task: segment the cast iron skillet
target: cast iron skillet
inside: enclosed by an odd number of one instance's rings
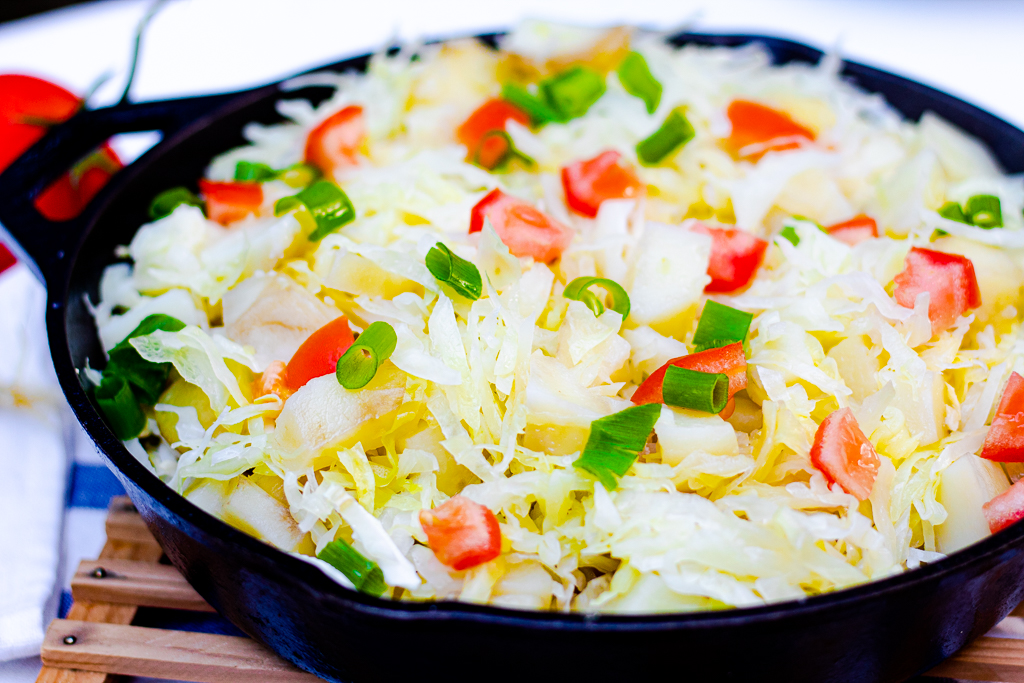
[[[947,559],[885,580],[800,601],[755,608],[685,615],[609,616],[522,612],[458,603],[413,604],[374,599],[340,587],[316,569],[230,527],[179,497],[130,455],[99,418],[77,375],[87,360],[100,365],[104,357],[84,297],[96,298],[100,274],[144,221],[149,201],[161,190],[180,184],[193,187],[212,156],[243,143],[241,129],[247,121],[276,122],[275,101],[300,95],[322,100],[324,89],[287,93],[273,85],[235,94],[130,105],[84,112],[51,132],[0,177],[0,220],[48,288],[48,340],[61,385],[80,422],[93,438],[173,564],[222,615],[300,667],[333,681],[400,680],[407,676],[513,680],[596,680],[612,676],[642,679],[667,672],[696,681],[898,681],[928,669],[992,627],[1024,598],[1024,524],[1017,524]],[[846,62],[842,73],[862,88],[879,93],[911,120],[930,109],[987,143],[1008,172],[1024,172],[1024,132],[971,105],[923,85],[863,65]],[[32,207],[31,198],[76,160],[114,133],[163,130],[164,141],[115,177],[80,218],[65,224],[48,223]],[[823,53],[805,45],[769,36],[682,34],[673,37],[674,44],[737,46],[760,41],[778,62],[817,62]],[[334,70],[365,69],[366,55],[330,66]]]

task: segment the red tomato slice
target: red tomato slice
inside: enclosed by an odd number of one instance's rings
[[[307,138],[305,150],[305,162],[316,167],[327,176],[332,176],[335,169],[358,164],[357,150],[366,138],[366,127],[363,108],[352,104],[329,117],[310,132]]]
[[[45,188],[34,200],[35,207],[46,218],[53,221],[66,221],[79,215],[93,198],[119,169],[123,167],[114,150],[106,143],[76,164],[72,169]]]
[[[707,272],[712,281],[703,290],[709,293],[733,292],[746,286],[753,278],[763,258],[769,243],[741,229],[712,228],[699,224],[692,228],[694,232],[711,235],[713,243]]]
[[[746,366],[747,365],[742,343],[737,342],[723,347],[710,349],[671,360],[651,374],[638,388],[630,400],[637,405],[664,402],[662,391],[665,373],[670,365],[707,373],[725,373],[729,378],[729,395],[730,401],[735,394],[745,388],[747,383]],[[735,404],[727,405],[723,412],[727,416],[731,414]]]
[[[876,221],[867,215],[861,214],[851,219],[826,227],[826,232],[838,240],[852,246],[869,239],[878,238],[878,230]]]
[[[575,212],[591,218],[596,217],[600,206],[605,200],[637,197],[643,194],[644,186],[633,169],[617,151],[606,151],[594,158],[573,163],[562,169],[562,181],[568,206]]]
[[[487,101],[471,114],[459,127],[456,132],[457,140],[467,147],[467,158],[471,161],[475,161],[485,168],[491,169],[498,165],[509,151],[507,140],[503,136],[489,135],[496,131],[505,131],[507,120],[514,120],[523,125],[530,125],[530,118],[528,114],[510,103],[500,99],[493,99]]]
[[[312,379],[336,372],[337,361],[355,341],[346,316],[340,316],[312,333],[295,352],[284,370],[284,383],[291,392],[295,392]]]
[[[539,262],[549,263],[557,259],[571,242],[573,234],[571,229],[538,210],[524,200],[506,194],[496,188],[479,201],[472,209],[469,233],[482,231],[484,219],[489,219],[499,237],[515,257],[530,256]]]
[[[904,270],[895,277],[894,297],[899,305],[909,308],[913,307],[918,294],[926,291],[930,293],[929,313],[933,334],[938,334],[953,325],[957,318],[968,310],[981,305],[981,296],[972,262],[964,256],[915,247],[906,256]]]
[[[241,220],[251,213],[257,213],[263,201],[263,194],[261,186],[257,183],[225,182],[215,182],[200,178],[199,183],[200,192],[206,203],[207,214],[209,218],[225,225]]]
[[[420,510],[419,521],[427,536],[430,548],[441,563],[458,571],[464,570],[487,562],[497,557],[501,550],[501,533],[497,519],[491,510],[461,495],[456,495],[433,510]]]
[[[81,100],[69,91],[57,85],[41,79],[25,75],[7,74],[0,76],[0,170],[6,168],[19,156],[44,136],[48,126],[68,120],[81,106]]]
[[[727,114],[733,128],[725,144],[736,157],[757,159],[767,151],[777,151],[796,148],[800,146],[803,140],[812,141],[816,138],[814,132],[793,120],[788,114],[756,102],[741,99],[732,101],[728,107]]]
[[[831,483],[838,483],[844,491],[863,501],[869,497],[878,471],[879,460],[874,448],[859,426],[849,407],[832,412],[818,427],[810,454],[811,462],[822,472]]]
[[[990,460],[1002,462],[1024,462],[1024,377],[1013,371],[1008,381],[979,456]]]
[[[995,533],[1009,526],[1024,517],[1024,478],[1015,483],[1008,489],[983,505],[983,511],[991,532]]]

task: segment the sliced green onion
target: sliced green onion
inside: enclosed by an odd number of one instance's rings
[[[663,383],[663,399],[665,404],[715,414],[723,410],[728,400],[729,377],[722,373],[706,373],[670,365],[666,370]]]
[[[456,255],[442,243],[438,242],[435,247],[431,248],[425,259],[426,266],[433,276],[440,281],[448,285],[462,296],[475,301],[480,298],[482,291],[482,279],[479,271],[474,264]]]
[[[302,163],[297,163],[285,169],[276,172],[279,180],[292,187],[304,188],[308,186],[320,177],[320,173],[318,169],[312,166]]]
[[[636,52],[630,52],[621,63],[617,71],[621,84],[628,93],[643,100],[646,106],[647,111],[650,115],[656,110],[661,99],[663,89],[661,84],[651,73],[644,57]]]
[[[1000,198],[993,195],[976,195],[969,198],[965,206],[964,214],[973,225],[987,229],[1003,227]]]
[[[349,390],[355,390],[366,386],[374,377],[380,365],[390,357],[397,345],[397,336],[393,327],[389,323],[377,321],[371,324],[366,329],[339,359],[336,366],[336,376],[340,385]]]
[[[611,279],[592,277],[579,277],[570,282],[563,291],[563,296],[570,299],[578,300],[586,304],[597,315],[603,314],[606,303],[589,289],[594,286],[602,288],[607,292],[607,296],[610,301],[606,306],[621,314],[623,319],[627,318],[631,309],[629,296],[623,287]]]
[[[309,241],[316,242],[355,219],[355,210],[349,198],[335,183],[322,179],[295,195],[282,198],[275,203],[274,210],[275,216],[280,216],[302,205],[309,210],[316,222],[317,227],[309,236]]]
[[[378,565],[362,555],[343,540],[339,539],[330,542],[316,557],[333,566],[350,580],[358,591],[377,597],[381,596],[387,588],[382,571]]]
[[[156,220],[171,214],[176,208],[182,204],[204,208],[204,202],[192,192],[184,187],[175,187],[159,193],[152,201],[149,208],[149,215],[151,219]]]
[[[791,226],[786,225],[780,232],[779,236],[787,240],[794,246],[799,246],[800,238],[795,229]]]
[[[623,477],[635,461],[640,451],[645,448],[648,438],[661,412],[661,404],[652,403],[631,407],[619,412],[593,421],[587,442],[582,453],[573,465],[596,476],[608,491],[617,488],[617,477]]]
[[[745,341],[754,314],[741,311],[719,303],[709,299],[704,307],[692,340],[693,345],[700,351],[710,348],[718,348],[731,344]]]
[[[636,149],[639,160],[645,165],[655,165],[663,161],[694,137],[695,132],[692,126],[681,111],[677,109],[671,112],[659,129],[637,144]]]
[[[512,104],[528,114],[534,126],[541,126],[547,123],[562,121],[562,117],[542,99],[521,86],[511,83],[507,83],[502,87],[501,98]]]
[[[956,202],[948,201],[938,210],[939,215],[950,220],[966,224],[970,224],[969,220],[965,215],[960,204]]]
[[[606,90],[605,78],[595,70],[582,66],[576,66],[540,83],[539,87],[547,103],[559,116],[561,120],[567,120],[583,116],[595,102],[599,100]]]
[[[166,383],[171,367],[171,363],[158,363],[145,360],[130,343],[131,339],[150,334],[158,330],[176,332],[184,328],[186,324],[171,316],[160,314],[152,314],[144,319],[132,332],[109,352],[109,360],[103,372],[104,378],[115,375],[120,377],[130,384],[139,401],[146,405],[156,405]]]
[[[108,425],[118,439],[125,441],[136,438],[143,430],[146,424],[146,419],[131,388],[125,378],[117,374],[109,374],[105,372],[101,383],[95,390],[95,400],[106,419]]]
[[[237,162],[234,175],[234,180],[244,182],[263,182],[275,179],[279,173],[268,165],[263,163],[246,161],[242,160]]]

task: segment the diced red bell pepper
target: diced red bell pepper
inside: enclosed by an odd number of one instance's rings
[[[600,206],[606,200],[640,197],[644,191],[644,186],[631,166],[619,152],[610,150],[588,160],[579,161],[562,168],[562,181],[568,206],[575,212],[591,218],[596,217]]]
[[[485,218],[489,219],[501,241],[509,248],[511,254],[518,257],[530,256],[539,262],[549,263],[558,258],[571,242],[573,234],[571,229],[538,210],[526,201],[506,194],[498,188],[489,193],[474,206],[471,212],[470,233],[482,231]]]
[[[291,392],[295,392],[312,379],[336,372],[337,361],[355,341],[346,316],[340,316],[312,333],[300,346],[289,361],[284,372],[284,383]]]
[[[711,281],[703,290],[708,293],[718,293],[733,292],[746,286],[753,278],[763,258],[769,243],[741,229],[714,228],[699,224],[692,228],[694,232],[706,234],[712,237],[712,248],[707,273],[711,277]]]
[[[995,533],[1024,518],[1024,479],[1018,481],[1005,491],[983,505],[983,513],[988,523],[991,532]]]
[[[499,524],[493,512],[486,507],[460,495],[456,495],[433,510],[422,509],[419,514],[419,520],[427,537],[430,548],[441,563],[459,572],[495,559],[501,553],[501,534]]]
[[[937,334],[951,327],[959,316],[971,309],[981,305],[981,296],[972,262],[964,256],[915,247],[906,256],[904,270],[895,277],[894,297],[899,305],[909,308],[913,308],[917,295],[926,291],[930,293],[929,314],[933,334]]]
[[[358,161],[357,153],[366,136],[366,127],[363,107],[356,105],[351,105],[330,116],[308,134],[305,150],[305,162],[319,169],[327,177],[333,176],[334,169],[357,165]]]
[[[836,239],[849,245],[854,246],[866,240],[878,237],[878,230],[876,221],[863,213],[849,220],[825,227],[826,232]]]
[[[225,225],[238,221],[253,213],[257,213],[263,202],[263,191],[259,183],[227,182],[215,182],[200,178],[199,183],[200,192],[206,203],[207,216],[211,219]]]
[[[780,151],[799,147],[802,140],[812,141],[816,138],[814,132],[793,120],[788,114],[756,102],[739,99],[731,102],[727,111],[733,129],[725,144],[736,157],[757,159],[768,151]]]
[[[811,462],[826,476],[830,483],[838,483],[843,490],[861,501],[867,500],[871,493],[879,465],[879,459],[873,446],[860,428],[851,409],[848,407],[832,412],[818,427],[810,453]]]
[[[79,162],[68,172],[50,184],[36,197],[34,204],[37,210],[46,218],[53,221],[66,221],[77,216],[118,170],[123,167],[117,155],[109,145],[105,144]]]
[[[514,120],[523,125],[530,125],[530,115],[505,100],[493,99],[487,101],[471,114],[459,127],[456,132],[458,141],[467,147],[468,154],[467,159],[475,162],[487,169],[492,169],[501,163],[511,150],[505,137],[493,133],[505,131],[506,123],[510,120]]]
[[[1001,462],[1024,462],[1024,377],[1013,371],[1008,381],[986,437],[980,456],[986,459]]]
[[[637,405],[664,402],[662,391],[665,374],[669,365],[707,373],[722,373],[727,375],[729,379],[728,393],[730,401],[736,393],[744,389],[747,385],[746,360],[742,343],[737,342],[723,347],[710,349],[670,360],[650,375],[638,388],[630,400]],[[723,412],[726,416],[731,415],[734,405],[727,405]]]

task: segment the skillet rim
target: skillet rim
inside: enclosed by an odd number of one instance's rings
[[[404,622],[456,620],[540,630],[653,631],[716,628],[805,617],[825,611],[855,608],[860,603],[927,583],[997,560],[999,555],[1024,546],[1024,523],[1017,523],[943,559],[878,580],[801,599],[756,606],[697,612],[629,615],[519,610],[453,601],[416,602],[372,597],[339,585],[312,564],[302,561],[225,523],[184,498],[142,465],[114,436],[94,408],[78,378],[70,352],[66,306],[81,247],[108,206],[131,180],[160,162],[161,156],[212,122],[263,99],[290,94],[280,86],[296,76],[290,76],[273,84],[235,93],[228,101],[163,139],[139,159],[117,174],[89,208],[63,269],[47,277],[47,336],[59,383],[78,420],[119,478],[137,487],[172,516],[194,526],[199,534],[188,532],[194,538],[206,533],[227,545],[238,545],[252,558],[293,580],[290,591],[302,590],[339,608],[369,616]],[[842,60],[843,76],[866,74],[895,82],[901,89],[943,99],[973,119],[1003,128],[1003,134],[1024,137],[1024,131],[983,109],[933,87],[894,73],[853,61]],[[684,32],[667,37],[677,48],[686,44],[735,47],[761,42],[771,51],[772,44],[795,50],[800,56],[784,61],[807,61],[823,52],[797,40],[759,34]],[[309,71],[342,70],[368,57],[360,55]],[[486,42],[501,34],[488,33],[473,36]],[[443,38],[444,43],[469,36]]]

